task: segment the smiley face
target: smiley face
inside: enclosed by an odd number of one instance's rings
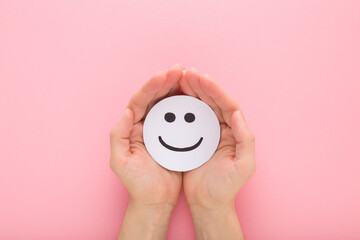
[[[175,151],[182,152],[191,151],[199,147],[203,139],[203,137],[200,137],[199,141],[195,144],[193,145],[188,147],[184,147],[180,148],[171,146],[164,142],[161,136],[159,136],[159,142],[165,147],[170,150]],[[167,122],[173,122],[175,119],[176,118],[174,113],[169,112],[167,113],[166,113],[164,117]],[[186,113],[184,117],[185,121],[189,123],[193,122],[195,119],[195,115],[192,113]]]
[[[220,139],[220,128],[218,120],[215,114],[207,104],[196,98],[183,95],[166,98],[157,103],[148,113],[144,122],[143,133],[144,143],[148,152],[153,158],[157,162],[162,166],[173,171],[188,171],[200,166],[210,159],[217,147]]]

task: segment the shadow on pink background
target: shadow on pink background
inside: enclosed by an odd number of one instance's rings
[[[257,172],[240,192],[237,201],[237,210],[247,239],[360,239],[360,126],[360,1],[334,0],[298,1],[293,0],[189,1],[120,1],[110,0],[20,1],[0,1],[0,239],[116,239],[127,203],[127,191],[109,168],[109,131],[119,119],[130,96],[157,70],[166,70],[176,62],[195,67],[202,73],[208,73],[238,99],[249,124],[257,139]],[[173,215],[167,239],[195,239],[191,217],[185,200],[182,196]]]

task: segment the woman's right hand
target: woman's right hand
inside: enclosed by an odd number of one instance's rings
[[[146,112],[158,100],[170,95],[177,94],[179,90],[179,82],[182,77],[184,68],[180,63],[172,67],[167,73],[161,72],[154,75],[131,99],[119,123],[111,130],[110,137],[111,152],[110,163],[113,170],[125,186],[129,193],[129,201],[128,208],[123,223],[119,238],[124,239],[137,239],[137,237],[145,239],[143,235],[136,235],[141,233],[141,227],[147,234],[155,234],[157,239],[165,238],[168,223],[173,209],[176,204],[181,191],[182,181],[182,173],[170,171],[162,167],[156,163],[146,150],[143,139],[143,122]]]

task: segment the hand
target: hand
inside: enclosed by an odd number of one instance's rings
[[[238,191],[253,174],[255,170],[254,149],[255,141],[254,136],[247,126],[242,113],[236,101],[225,92],[219,85],[212,81],[208,75],[200,76],[194,68],[186,72],[180,83],[182,90],[185,94],[199,98],[208,104],[215,112],[219,120],[221,127],[221,135],[219,145],[216,151],[210,160],[199,168],[184,173],[183,178],[184,192],[192,214],[198,239],[242,239],[243,235],[240,227],[235,209],[235,199]]]
[[[154,75],[131,99],[119,123],[111,130],[110,137],[111,152],[110,163],[112,169],[123,183],[129,192],[129,205],[123,223],[119,238],[124,239],[138,239],[146,239],[145,232],[158,240],[166,237],[167,226],[173,209],[178,199],[181,190],[182,178],[182,173],[170,171],[160,166],[154,161],[145,148],[142,134],[143,124],[143,120],[147,110],[156,103],[157,100],[167,96],[177,94],[179,90],[179,82],[182,77],[184,67],[178,63],[172,67],[167,73],[161,72]],[[142,223],[144,232],[141,231]]]

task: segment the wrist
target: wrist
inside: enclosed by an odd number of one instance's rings
[[[197,237],[197,239],[234,239],[241,240],[245,239],[239,222],[234,202],[230,204],[226,205],[219,205],[211,208],[197,205],[190,206],[190,210],[192,215],[195,229]]]
[[[193,205],[189,206],[193,219],[195,225],[197,225],[201,227],[212,224],[219,219],[225,219],[231,214],[236,213],[236,210],[234,205],[232,204],[228,204],[230,205],[221,205],[214,207],[205,207],[201,205]]]
[[[124,240],[129,239],[133,240],[138,239],[146,240],[149,239],[166,239],[167,230],[173,209],[173,204],[144,204],[136,201],[130,198],[128,204],[128,205],[122,225],[121,230],[118,238]]]
[[[169,203],[154,204],[150,204],[137,201],[131,198],[129,198],[128,206],[128,210],[140,216],[145,223],[147,222],[150,224],[154,224],[159,226],[162,225],[167,225],[170,219],[172,212],[174,208],[174,205]]]

